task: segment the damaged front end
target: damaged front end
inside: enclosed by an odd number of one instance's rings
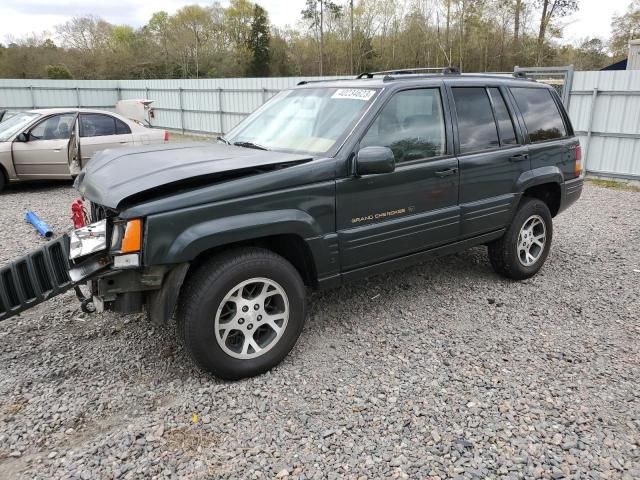
[[[177,294],[189,266],[166,266],[142,267],[142,256],[144,225],[144,219],[120,219],[115,211],[92,204],[90,220],[80,200],[76,200],[73,209],[75,230],[14,261],[0,269],[0,320],[5,320],[69,290],[74,288],[84,311],[112,310],[122,313],[136,313],[142,311],[146,303],[152,322],[163,323],[172,315],[177,299]],[[90,293],[86,297],[80,290],[80,285],[86,285]]]

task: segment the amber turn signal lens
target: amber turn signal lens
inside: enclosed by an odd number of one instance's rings
[[[141,250],[142,240],[142,219],[134,219],[127,223],[124,236],[122,243],[120,253],[126,253],[137,252]]]

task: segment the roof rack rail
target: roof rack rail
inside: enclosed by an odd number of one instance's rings
[[[359,74],[356,78],[358,79],[369,78],[369,79],[376,75],[382,75],[389,76],[393,75],[412,74],[427,72],[447,74],[459,74],[460,70],[456,67],[450,67],[422,67],[379,71],[373,72],[366,72]]]
[[[338,81],[345,81],[352,80],[351,76],[350,78],[331,78],[327,79],[309,80],[303,80],[299,82],[296,84],[297,86],[304,85],[311,83],[331,82]]]

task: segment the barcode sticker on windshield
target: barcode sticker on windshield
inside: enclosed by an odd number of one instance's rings
[[[364,101],[368,101],[375,93],[375,90],[363,89],[338,89],[332,96],[332,98],[341,99],[355,99]]]

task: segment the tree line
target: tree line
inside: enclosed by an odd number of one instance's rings
[[[76,17],[55,28],[55,34],[45,32],[0,45],[0,78],[140,79],[147,78],[187,78],[309,75],[347,75],[361,72],[427,66],[433,67],[456,66],[465,71],[512,71],[514,65],[526,66],[573,65],[582,70],[598,69],[625,56],[629,40],[640,34],[640,0],[633,0],[624,14],[613,18],[611,39],[586,38],[575,45],[562,40],[563,22],[580,7],[578,0],[307,0],[297,25],[281,29],[271,24],[265,8],[248,0],[232,0],[227,8],[216,2],[212,6],[187,5],[172,15],[163,11],[155,12],[144,26],[136,29],[128,25],[115,25],[94,16]]]

